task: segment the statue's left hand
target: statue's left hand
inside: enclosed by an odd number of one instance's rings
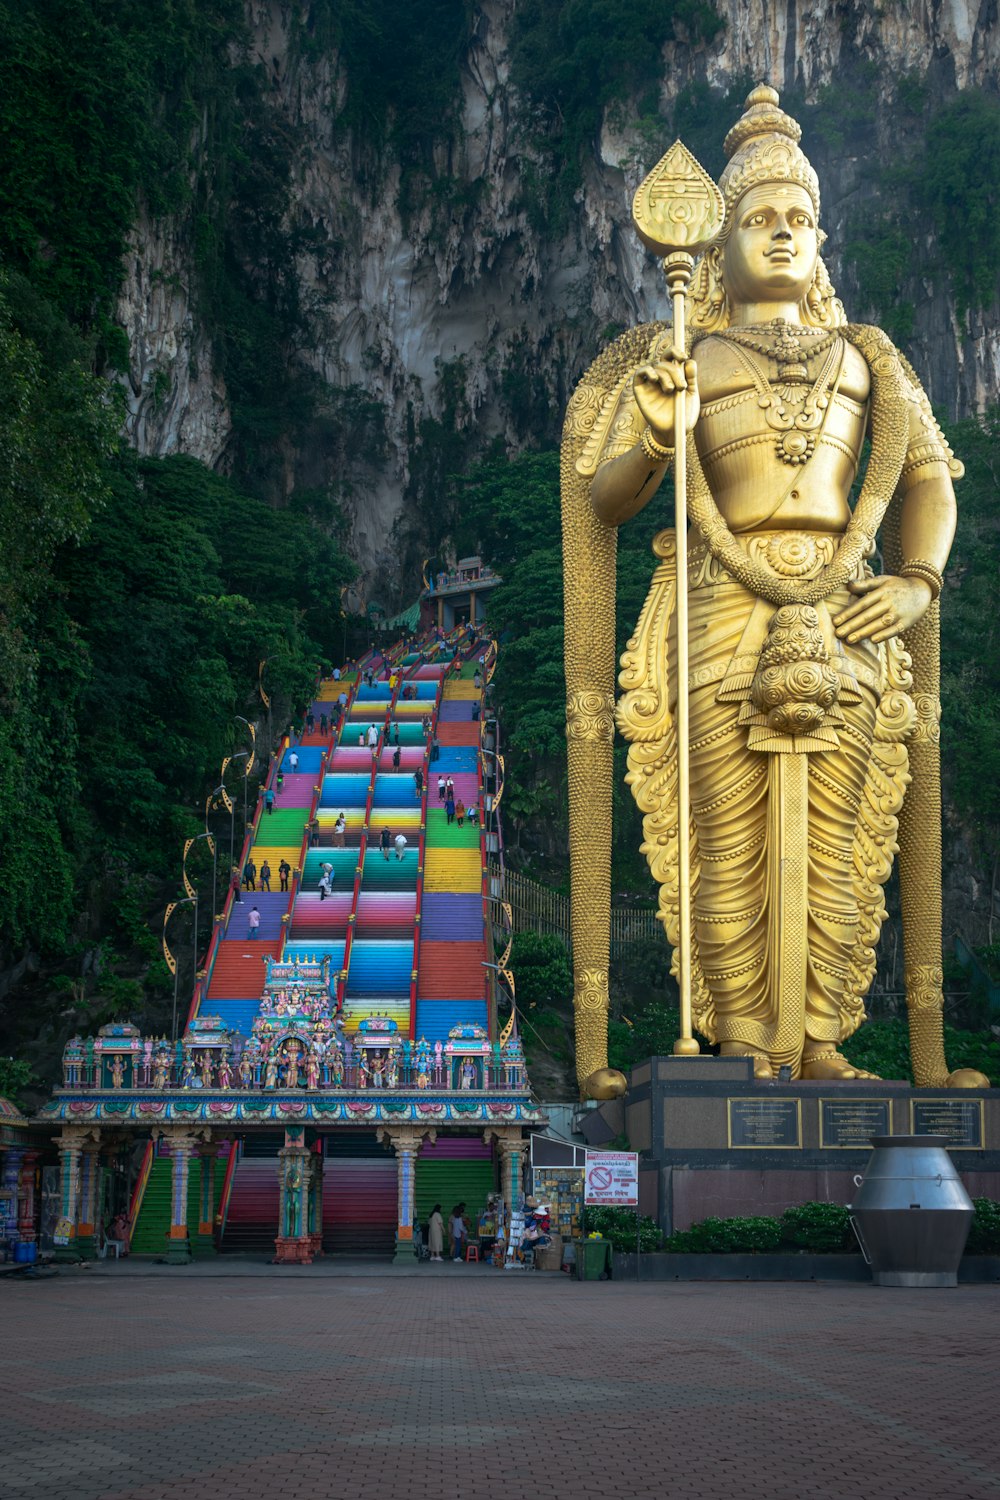
[[[923,615],[931,601],[932,593],[929,585],[921,579],[888,575],[850,582],[848,589],[859,598],[832,618],[836,634],[850,644],[866,639],[877,644],[907,629]]]

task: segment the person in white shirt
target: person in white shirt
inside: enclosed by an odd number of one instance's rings
[[[408,840],[401,832],[395,836],[394,842],[396,854],[396,859],[400,861],[403,859]]]
[[[378,730],[373,723],[369,728],[367,734],[367,742],[369,747],[373,749],[376,747],[378,740]]]
[[[299,759],[297,752],[292,751],[289,756],[289,768],[292,773],[296,773],[298,769]]]

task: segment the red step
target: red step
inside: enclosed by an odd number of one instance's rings
[[[480,742],[480,725],[476,722],[469,722],[439,721],[437,728],[437,735],[440,746],[473,746],[478,747]]]
[[[264,987],[264,957],[277,957],[280,945],[279,941],[228,939],[219,944],[207,997],[209,999],[229,999],[252,998],[261,994]]]
[[[418,984],[418,997],[422,999],[486,998],[486,979],[484,966],[485,950],[482,942],[460,942],[426,941],[421,943]]]

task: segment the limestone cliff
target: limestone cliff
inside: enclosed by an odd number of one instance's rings
[[[991,9],[974,0],[892,0],[875,8],[863,0],[721,0],[725,28],[708,47],[672,42],[664,49],[659,124],[608,118],[588,153],[570,213],[556,232],[532,209],[529,171],[540,167],[523,100],[511,83],[506,44],[517,0],[483,0],[463,65],[463,130],[436,165],[452,191],[428,194],[416,212],[400,211],[400,168],[385,158],[374,172],[361,144],[334,123],[346,83],[336,55],[306,53],[296,45],[293,12],[282,0],[249,0],[254,52],[268,75],[271,106],[304,143],[294,158],[288,218],[309,231],[294,261],[309,330],[295,358],[318,376],[330,402],[325,436],[280,443],[283,493],[302,487],[331,489],[342,499],[365,590],[397,573],[409,538],[436,545],[442,537],[425,515],[433,505],[433,471],[413,474],[432,419],[466,439],[469,454],[499,434],[508,446],[556,439],[568,390],[609,331],[665,313],[665,299],[655,266],[630,229],[629,204],[635,183],[668,142],[676,102],[694,87],[711,103],[705,138],[721,138],[736,105],[718,103],[736,80],[769,78],[799,104],[822,106],[836,115],[840,91],[864,90],[866,106],[852,126],[803,139],[823,182],[828,264],[853,316],[871,316],[843,250],[852,223],[875,204],[875,176],[895,151],[894,89],[901,77],[920,78],[941,97],[970,86],[996,91],[1000,66],[1000,34]],[[138,224],[129,254],[119,313],[132,341],[128,389],[131,436],[145,453],[188,452],[223,467],[235,457],[226,388],[198,314],[191,231],[180,221]],[[925,277],[909,292],[915,308],[909,348],[937,404],[953,415],[969,414],[1000,397],[1000,335],[980,314],[959,320],[944,276]]]

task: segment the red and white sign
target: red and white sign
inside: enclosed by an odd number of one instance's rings
[[[586,1155],[585,1182],[585,1206],[597,1206],[638,1207],[638,1152],[593,1151],[587,1150]]]

